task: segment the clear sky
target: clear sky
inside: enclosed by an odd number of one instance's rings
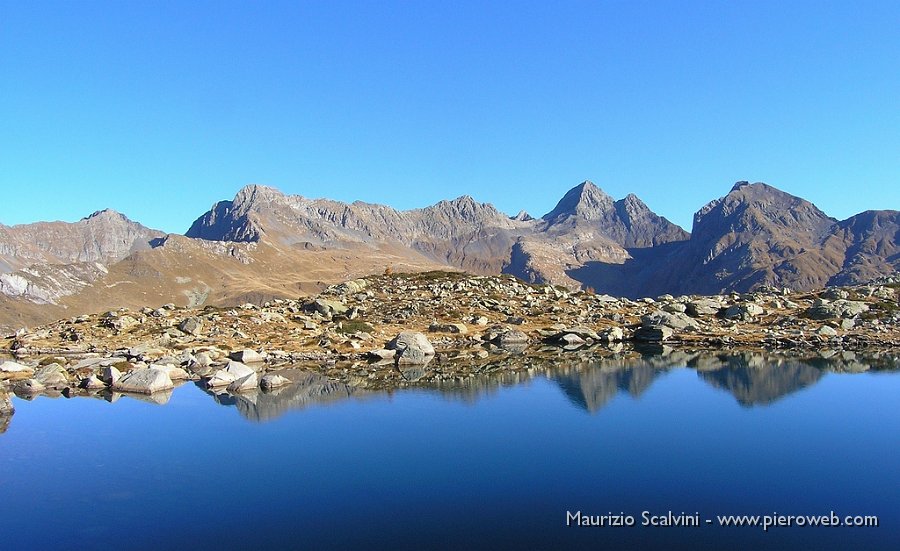
[[[843,218],[866,209],[900,208],[900,11],[899,1],[664,1],[508,2],[420,1],[312,2],[40,1],[0,0],[0,223],[13,224],[50,219],[75,220],[107,206],[154,228],[181,233],[216,200],[231,198],[246,183],[264,183],[293,194],[383,203],[406,210],[467,193],[512,214],[523,208],[538,216],[548,212],[567,189],[588,178],[618,199],[633,191],[657,212],[690,229],[692,213],[708,201],[727,193],[736,180],[762,181],[808,199],[833,216]]]

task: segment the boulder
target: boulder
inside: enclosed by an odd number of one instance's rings
[[[107,386],[97,375],[92,375],[88,377],[81,380],[78,387],[88,390],[97,390],[105,388]]]
[[[700,298],[692,299],[686,303],[686,313],[693,317],[713,316],[718,314],[722,307],[721,299],[702,297]]]
[[[148,394],[174,388],[174,385],[165,370],[154,368],[140,368],[132,371],[123,376],[112,385],[114,390],[125,392],[130,392]]]
[[[230,353],[229,358],[237,362],[244,363],[255,363],[262,362],[266,359],[264,356],[252,349],[246,349]]]
[[[170,379],[170,380],[175,381],[186,380],[190,378],[190,375],[183,369],[170,364],[153,364],[149,367],[160,369],[166,372]]]
[[[510,328],[497,327],[485,333],[482,339],[502,346],[509,345],[523,345],[529,342],[528,336],[523,332],[519,330]]]
[[[46,390],[44,385],[34,379],[27,379],[17,383],[13,388],[15,394],[18,395],[31,396],[42,393]]]
[[[214,372],[206,381],[206,385],[211,388],[226,387],[236,381],[244,378],[251,374],[255,374],[256,371],[240,362],[233,361],[229,361],[227,365],[224,369],[220,369]]]
[[[622,328],[618,327],[612,327],[603,331],[600,336],[600,341],[606,343],[619,342],[624,340],[624,332]]]
[[[390,350],[396,350],[401,353],[405,350],[411,349],[420,351],[425,356],[433,356],[435,353],[433,346],[425,335],[419,332],[405,331],[399,334],[386,345],[386,348]]]
[[[832,302],[825,299],[817,299],[807,311],[808,317],[819,320],[838,318],[852,318],[869,310],[869,306],[863,302],[840,299]]]
[[[582,338],[576,334],[572,333],[565,333],[558,337],[557,336],[556,341],[564,345],[569,346],[576,345],[583,345],[586,341]]]
[[[68,378],[65,370],[58,364],[55,363],[39,368],[34,374],[33,378],[45,387],[52,388],[60,388],[68,386]]]
[[[259,382],[259,386],[264,390],[269,390],[290,384],[291,384],[291,380],[277,373],[269,373],[262,377]]]
[[[116,367],[112,366],[107,366],[100,369],[99,378],[105,383],[109,385],[113,385],[121,378],[122,374]]]
[[[724,317],[725,319],[746,321],[750,321],[755,317],[763,314],[764,310],[760,305],[750,302],[746,303],[736,304],[729,307],[725,310]]]
[[[185,319],[178,325],[178,329],[187,334],[194,335],[198,335],[202,330],[203,324],[201,319],[195,316],[193,316]]]
[[[317,299],[303,306],[308,311],[316,312],[326,317],[343,314],[349,310],[348,306],[339,301],[328,300],[324,299]]]
[[[647,342],[663,342],[672,337],[674,333],[672,329],[666,326],[659,326],[655,327],[651,326],[643,326],[634,333],[634,339],[638,341]]]
[[[253,372],[242,377],[236,379],[226,387],[229,392],[242,392],[251,390],[255,390],[258,386],[258,381],[256,372]]]
[[[378,361],[383,360],[391,360],[395,358],[397,354],[397,350],[379,349],[375,350],[370,350],[367,354],[367,358]]]
[[[0,374],[12,374],[31,375],[35,371],[31,367],[12,361],[3,361],[0,365]]]
[[[696,321],[690,317],[683,313],[673,312],[668,312],[661,310],[657,310],[649,314],[642,316],[642,325],[645,327],[651,327],[664,326],[669,327],[675,330],[685,330],[689,328],[696,328]]]

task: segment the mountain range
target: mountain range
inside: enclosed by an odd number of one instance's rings
[[[694,216],[691,234],[655,213],[633,193],[617,201],[588,180],[569,190],[552,210],[538,219],[523,212],[511,217],[466,195],[424,208],[402,211],[383,205],[288,196],[271,187],[249,184],[231,200],[217,202],[194,222],[185,235],[168,234],[145,227],[112,210],[99,211],[75,223],[43,222],[0,228],[0,328],[8,329],[99,310],[120,307],[156,306],[169,302],[181,305],[229,305],[313,293],[331,283],[374,273],[451,269],[483,274],[509,273],[531,282],[546,283],[635,298],[663,294],[714,294],[773,286],[802,290],[858,283],[895,272],[900,264],[900,212],[893,210],[867,211],[841,221],[828,216],[810,202],[762,183],[738,182],[728,194],[705,205]]]

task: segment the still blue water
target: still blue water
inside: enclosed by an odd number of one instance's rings
[[[898,549],[900,538],[900,372],[833,373],[809,363],[767,367],[727,366],[713,370],[633,364],[625,368],[590,366],[443,388],[411,388],[389,392],[322,391],[242,398],[214,398],[193,383],[177,388],[163,406],[125,396],[113,403],[90,398],[14,400],[16,412],[0,442],[0,547],[5,549],[98,548],[159,549],[356,549],[775,548]],[[727,514],[879,515],[879,528],[722,528],[712,525],[684,528],[640,527],[642,511],[699,514],[701,520]],[[589,513],[634,515],[638,527],[566,527],[566,511]]]

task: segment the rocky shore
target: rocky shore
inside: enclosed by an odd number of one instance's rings
[[[152,396],[169,391],[180,381],[192,380],[217,394],[267,392],[296,382],[299,373],[315,375],[321,383],[373,389],[466,380],[479,375],[529,369],[550,357],[556,364],[593,358],[624,358],[652,347],[658,350],[777,350],[841,357],[864,351],[887,351],[900,344],[899,279],[887,278],[865,285],[801,293],[768,288],[754,293],[707,296],[664,296],[632,300],[544,285],[529,285],[510,276],[475,276],[447,271],[367,277],[332,286],[316,297],[226,308],[176,308],[173,304],[133,311],[125,309],[62,320],[7,336],[2,345],[10,359],[0,361],[0,416],[12,413],[9,391],[26,398],[44,394],[137,393]]]

